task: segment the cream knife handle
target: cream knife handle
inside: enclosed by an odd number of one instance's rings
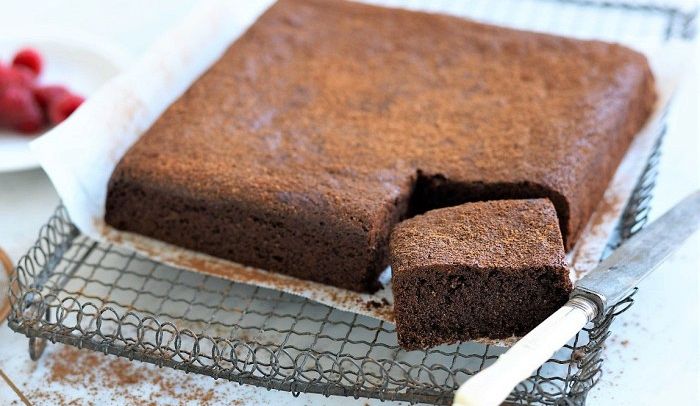
[[[586,298],[578,296],[569,300],[566,304],[520,340],[497,360],[494,364],[472,377],[459,387],[453,401],[453,406],[493,406],[500,405],[506,398],[517,384],[531,376],[532,372],[543,364],[559,349],[563,346],[591,320],[595,317],[597,309],[595,303]]]

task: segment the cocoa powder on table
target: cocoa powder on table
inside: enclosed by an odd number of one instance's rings
[[[104,388],[110,389],[112,402],[122,401],[129,404],[157,405],[162,398],[176,399],[181,404],[192,402],[202,405],[216,404],[224,401],[230,402],[224,392],[203,387],[194,382],[195,377],[179,371],[175,372],[164,369],[155,369],[140,362],[88,350],[58,344],[60,349],[44,356],[48,371],[47,386],[25,393],[33,403],[59,405],[82,404],[90,405],[97,404],[95,400]],[[77,399],[61,394],[62,385],[84,388],[88,394],[88,399]],[[150,385],[150,390],[142,391],[136,390],[143,385]],[[242,404],[246,399],[236,399],[232,404]],[[222,381],[224,385],[236,385]]]

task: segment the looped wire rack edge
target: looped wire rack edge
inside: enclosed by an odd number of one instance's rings
[[[442,346],[425,351],[404,351],[398,347],[394,326],[374,319],[341,311],[289,294],[241,284],[168,267],[136,254],[83,237],[70,222],[64,208],[60,206],[40,232],[39,240],[19,262],[15,279],[11,283],[12,312],[8,320],[12,329],[25,335],[211,376],[280,390],[441,404],[448,404],[459,384],[490,364],[503,352],[502,348],[472,343]],[[517,404],[582,404],[588,391],[601,377],[601,353],[613,318],[631,305],[633,298],[629,297],[620,303],[596,325],[589,326],[511,393],[508,400]],[[620,223],[617,241],[639,230],[646,220],[658,162],[659,141]]]
[[[12,309],[8,322],[12,329],[30,337],[33,358],[39,357],[41,340],[57,342],[232,381],[298,393],[303,392],[441,404],[449,404],[458,385],[495,361],[504,349],[470,342],[437,347],[426,351],[405,351],[399,348],[393,324],[335,309],[295,296],[168,267],[141,256],[82,236],[70,222],[66,211],[60,206],[39,233],[39,240],[19,262],[10,290]],[[613,318],[633,304],[631,295],[595,324],[586,328],[511,393],[507,401],[517,404],[584,404],[587,392],[601,378],[601,353]],[[609,246],[611,250],[646,224],[664,128]],[[656,27],[661,42],[671,36],[684,37],[690,30],[685,25],[691,15],[642,6],[631,9],[645,18],[661,18],[662,24],[636,27]],[[627,13],[633,6],[591,1],[550,1],[563,10],[597,8],[611,11],[614,19],[620,11]],[[484,15],[499,23],[511,14],[482,4]],[[561,19],[557,13],[542,22],[557,33],[572,34],[551,21]],[[476,8],[465,13],[479,18],[478,2]]]

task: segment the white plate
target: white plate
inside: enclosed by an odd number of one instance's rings
[[[9,64],[15,52],[21,48],[27,46],[37,49],[44,58],[44,70],[38,81],[43,84],[61,84],[87,98],[106,81],[121,71],[132,58],[125,52],[112,46],[106,46],[104,41],[99,41],[87,34],[73,31],[69,33],[64,29],[30,28],[25,27],[21,29],[2,27],[0,31],[0,58],[5,64]],[[38,136],[26,136],[0,129],[0,173],[31,169],[40,166],[29,149],[29,142]]]

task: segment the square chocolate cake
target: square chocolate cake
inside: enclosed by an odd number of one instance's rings
[[[653,79],[644,56],[623,46],[595,41],[585,41],[492,26],[445,15],[386,8],[338,0],[281,0],[265,12],[155,123],[120,160],[109,182],[105,220],[111,226],[239,263],[357,291],[377,290],[377,276],[388,264],[389,233],[400,220],[428,210],[482,200],[546,198],[553,203],[566,248],[575,243],[633,137],[646,121],[655,100]]]

